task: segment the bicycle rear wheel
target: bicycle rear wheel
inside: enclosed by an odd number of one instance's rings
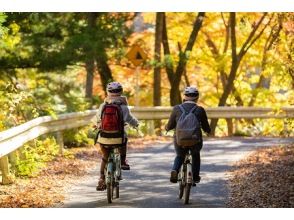
[[[115,183],[115,198],[119,198],[119,183],[117,183],[119,182]]]
[[[186,184],[184,192],[184,204],[188,204],[189,202],[190,192],[191,188],[191,184]]]
[[[179,194],[178,195],[179,199],[182,199],[184,191],[184,186],[182,182],[183,181],[179,181]]]
[[[111,183],[107,183],[107,197],[108,203],[112,203],[113,195],[113,184]]]

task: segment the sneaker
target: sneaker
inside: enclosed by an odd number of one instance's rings
[[[195,184],[200,182],[201,178],[199,175],[197,177],[196,175],[193,179],[193,183]]]
[[[99,191],[104,191],[106,188],[105,180],[101,178],[100,178],[96,187],[96,190]]]
[[[129,163],[128,165],[126,161],[122,161],[121,164],[121,169],[124,170],[130,170],[130,168]]]
[[[177,183],[178,179],[178,172],[176,170],[173,170],[171,171],[170,182],[174,183]]]

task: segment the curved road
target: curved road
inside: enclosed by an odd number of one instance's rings
[[[82,182],[70,189],[62,207],[82,208],[99,207],[118,207],[165,208],[188,207],[194,208],[199,207],[203,208],[214,207],[225,207],[225,202],[228,195],[228,191],[226,187],[226,181],[227,177],[225,174],[231,167],[233,163],[239,160],[252,150],[262,147],[272,146],[290,143],[294,143],[294,138],[288,138],[284,139],[276,138],[237,138],[215,139],[209,139],[204,140],[204,146],[201,152],[201,183],[191,189],[190,204],[184,205],[182,200],[177,199],[178,184],[173,184],[169,182],[170,169],[174,158],[173,144],[159,144],[152,146],[141,152],[129,152],[128,159],[131,165],[131,171],[123,171],[123,181],[120,182],[120,198],[114,200],[112,204],[108,204],[106,198],[106,191],[101,192],[97,192],[95,188],[98,177],[98,167],[92,171],[93,177],[89,180]]]

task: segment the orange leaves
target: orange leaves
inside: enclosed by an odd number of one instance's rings
[[[294,145],[291,145],[283,147],[275,147],[259,150],[249,155],[248,157],[236,164],[235,168],[230,172],[231,176],[229,181],[230,193],[230,197],[228,203],[227,202],[228,207],[294,207],[294,188],[293,183],[294,171],[293,167],[294,163]]]

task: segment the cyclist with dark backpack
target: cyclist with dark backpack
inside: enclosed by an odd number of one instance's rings
[[[184,91],[184,99],[182,104],[174,106],[168,122],[166,126],[167,131],[175,129],[174,142],[175,149],[176,155],[171,173],[170,180],[172,183],[176,183],[178,179],[178,175],[180,168],[183,163],[188,147],[192,147],[192,165],[193,179],[194,183],[198,183],[201,179],[199,175],[200,167],[200,151],[203,145],[202,134],[201,129],[208,133],[211,131],[208,121],[207,117],[206,112],[203,107],[196,105],[199,97],[199,91],[194,87],[186,87]]]
[[[103,103],[99,107],[97,115],[97,126],[99,130],[97,137],[97,141],[100,145],[102,154],[102,159],[100,169],[100,177],[96,189],[100,191],[106,189],[105,183],[105,179],[104,170],[109,154],[109,150],[107,146],[120,146],[121,162],[121,169],[125,170],[129,170],[130,168],[126,161],[127,141],[127,135],[124,129],[125,122],[134,127],[138,127],[138,121],[130,112],[127,101],[126,97],[122,96],[123,89],[121,84],[118,82],[112,82],[107,85],[107,96]]]

